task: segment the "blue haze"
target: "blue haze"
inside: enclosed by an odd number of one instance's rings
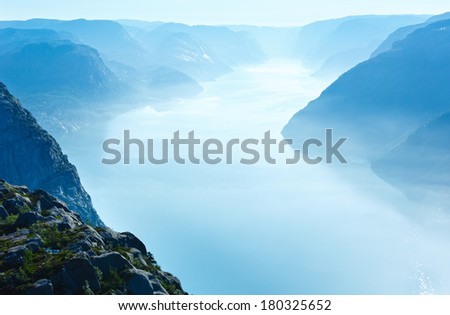
[[[296,43],[302,42],[302,32],[316,26],[288,28],[259,28],[244,25],[229,27],[192,26],[128,21],[73,21],[37,20],[0,23],[2,28],[14,28],[2,33],[20,35],[20,43],[0,45],[3,63],[0,80],[8,79],[13,89],[46,128],[51,129],[74,164],[103,221],[117,230],[130,230],[143,240],[162,266],[179,277],[188,292],[196,294],[315,294],[367,293],[394,294],[450,293],[449,212],[433,194],[412,200],[404,186],[385,176],[384,160],[404,161],[405,156],[397,152],[414,152],[416,144],[431,143],[427,136],[446,138],[448,69],[448,21],[411,36],[409,40],[395,45],[395,51],[383,54],[357,66],[342,76],[340,70],[363,60],[394,28],[425,21],[425,16],[408,17],[391,24],[388,31],[365,26],[365,19],[352,21],[351,27],[333,29],[307,49],[310,56],[319,50],[331,53],[316,60],[313,68],[306,68],[304,55],[294,59]],[[202,139],[214,137],[227,141],[232,138],[261,138],[268,129],[281,141],[283,127],[293,138],[320,136],[326,127],[334,127],[340,137],[350,135],[348,152],[352,164],[342,166],[276,165],[259,164],[254,166],[232,165],[102,165],[102,142],[109,138],[121,138],[125,128],[142,140],[168,138],[178,129],[183,135],[192,130]],[[20,75],[22,66],[45,82],[56,73],[61,84],[69,82],[72,102],[67,107],[54,96],[68,96],[56,83],[39,91],[27,90]],[[364,56],[350,54],[341,67],[321,77],[316,73],[332,56],[364,47]],[[81,61],[73,73],[74,79],[67,81],[52,61],[67,58],[57,48],[61,45],[68,46],[70,60]],[[56,54],[49,62],[36,62],[26,54],[38,45]],[[91,88],[110,97],[94,102],[83,102]],[[391,142],[381,153],[372,147],[387,139]],[[72,122],[80,111],[91,120]],[[358,148],[372,148],[370,157],[360,154]],[[414,112],[413,123],[405,120],[405,113]],[[376,141],[364,141],[364,136],[377,135]],[[45,92],[46,103],[36,104],[40,97]],[[384,100],[394,100],[395,106],[385,105]],[[30,28],[44,28],[52,30],[23,31]],[[375,113],[380,120],[368,124]],[[99,80],[74,80],[88,76]],[[340,46],[343,36],[349,40]]]
[[[197,294],[280,294],[305,293],[394,294],[444,293],[450,290],[447,285],[450,275],[447,268],[449,239],[446,231],[448,221],[429,228],[406,213],[419,207],[409,201],[401,192],[379,179],[371,172],[369,164],[360,163],[337,169],[302,165],[290,166],[277,165],[187,166],[174,165],[156,166],[100,166],[102,138],[120,137],[124,129],[130,129],[135,136],[144,139],[169,137],[174,130],[180,129],[186,133],[192,129],[203,138],[261,137],[266,129],[271,129],[275,135],[301,104],[318,95],[321,89],[327,84],[309,76],[309,72],[288,61],[273,61],[260,66],[239,68],[233,73],[205,85],[205,91],[194,99],[155,104],[116,117],[92,140],[89,133],[72,144],[72,139],[61,139],[77,166],[105,222],[120,230],[132,228],[152,249],[162,265],[179,276],[189,292]],[[431,215],[423,221],[433,221],[435,217]]]

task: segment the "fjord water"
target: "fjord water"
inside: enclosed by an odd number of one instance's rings
[[[131,165],[102,165],[102,141],[109,138],[123,139],[123,130],[130,130],[132,136],[143,140],[169,138],[178,129],[183,137],[192,129],[201,140],[214,137],[226,141],[233,138],[262,138],[266,130],[279,139],[281,130],[293,114],[321,93],[330,81],[317,79],[294,61],[274,60],[261,65],[243,67],[204,85],[204,92],[194,98],[144,104],[138,109],[129,111],[115,117],[105,125],[91,127],[58,140],[79,170],[84,186],[91,195],[98,212],[106,224],[118,230],[130,230],[143,240],[162,266],[180,278],[186,291],[195,294],[387,294],[450,293],[448,263],[450,259],[447,217],[436,209],[425,209],[427,214],[419,218],[417,212],[422,211],[398,191],[375,176],[366,163],[353,161],[346,165],[331,166],[299,164],[286,166],[281,159],[277,165],[269,165],[262,160],[256,165],[238,165],[239,153],[234,156],[235,164],[199,165],[169,163],[165,165],[138,165],[136,151]]]

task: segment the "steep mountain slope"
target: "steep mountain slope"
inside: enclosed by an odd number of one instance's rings
[[[37,93],[53,93],[60,92],[66,95],[91,97],[98,94],[110,92],[114,83],[114,76],[104,64],[96,50],[84,45],[79,45],[66,41],[51,41],[46,42],[26,44],[22,48],[5,53],[0,60],[0,78],[16,93],[20,96],[26,96]]]
[[[425,28],[417,30],[402,41],[395,43],[392,50],[360,64],[343,75],[323,92],[321,96],[295,115],[284,129],[283,133],[285,137],[299,140],[311,137],[322,137],[325,128],[333,128],[337,136],[351,137],[346,145],[353,157],[362,158],[373,157],[391,149],[425,122],[445,112],[450,110],[450,91],[448,87],[450,80],[450,20],[433,23]]]
[[[187,33],[180,33],[171,34],[155,45],[150,59],[152,64],[174,69],[185,73],[198,81],[205,81],[214,79],[232,70],[216,56],[210,48],[203,43],[197,38]]]
[[[201,46],[205,46],[209,48],[212,54],[229,66],[233,66],[248,63],[260,62],[264,59],[264,55],[256,40],[246,32],[235,32],[226,27],[218,26],[204,26],[200,25],[194,26],[189,26],[184,24],[172,23],[165,23],[145,34],[141,34],[136,37],[150,52],[154,47],[159,45],[168,38],[176,34],[181,33],[188,34],[201,42]]]
[[[118,19],[120,20],[115,20],[119,23],[126,29],[129,34],[133,37],[139,32],[148,32],[161,25],[165,22],[155,21],[134,20],[126,19]]]
[[[66,38],[71,38],[70,34],[44,29],[27,30],[26,29],[0,29],[0,79],[7,84],[12,92],[17,95],[45,128],[57,134],[78,129],[89,121],[84,112],[93,107],[98,107],[98,103],[118,97],[128,90],[123,82],[120,82],[104,63],[99,54],[96,50],[83,44],[77,44]]]
[[[296,48],[296,56],[301,59],[305,65],[314,69],[320,69],[321,73],[334,72],[341,73],[349,69],[360,62],[368,59],[373,50],[393,31],[403,26],[422,22],[428,17],[424,16],[414,16],[406,15],[404,16],[353,16],[340,19],[316,22],[303,27],[300,33]]]
[[[265,56],[275,58],[291,58],[295,48],[296,43],[298,39],[301,27],[268,27],[244,25],[229,25],[228,28],[234,31],[245,32],[252,36],[260,47]]]
[[[23,47],[28,44],[37,43],[48,42],[61,41],[67,39],[64,35],[52,30],[46,29],[32,29],[28,30],[22,29],[7,28],[5,29],[0,29],[0,55],[9,52],[13,52]]]
[[[163,98],[184,97],[188,97],[193,96],[199,93],[203,90],[199,83],[187,75],[179,71],[165,67],[158,67],[158,68],[150,72],[147,78],[148,85],[151,95]]]
[[[104,59],[111,59],[126,64],[139,67],[143,65],[147,56],[146,51],[140,46],[138,42],[131,38],[129,35],[119,23],[107,20],[89,20],[81,19],[69,21],[65,21],[44,19],[32,19],[25,21],[0,21],[0,28],[40,29],[44,28],[59,31],[71,33],[82,42],[98,50]]]
[[[394,184],[402,186],[426,186],[435,188],[438,187],[450,187],[450,143],[449,139],[450,131],[450,113],[446,113],[431,121],[425,124],[413,133],[403,142],[386,154],[372,162],[372,169],[382,178]]]
[[[61,202],[41,189],[33,192],[24,187],[13,186],[0,179],[0,294],[36,294],[40,295],[63,294],[185,294],[178,279],[170,274],[162,271],[144,245],[138,238],[129,232],[119,233],[104,227],[94,228],[83,223],[78,215],[70,210]]]
[[[411,33],[418,29],[423,28],[430,24],[444,20],[450,19],[450,13],[446,13],[434,16],[430,18],[425,22],[419,24],[409,25],[398,29],[389,35],[377,48],[371,55],[372,58],[383,52],[390,50],[395,42],[401,40],[405,39]]]
[[[33,117],[8,91],[4,84],[0,83],[0,147],[0,177],[14,184],[26,185],[32,189],[43,189],[63,200],[70,208],[78,213],[85,222],[90,222],[95,225],[103,225],[92,204],[91,199],[82,186],[75,167],[70,163],[55,140],[44,130],[39,126]]]

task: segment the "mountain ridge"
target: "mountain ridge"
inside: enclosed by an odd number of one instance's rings
[[[83,188],[75,166],[70,163],[57,142],[48,132],[41,128],[29,111],[22,107],[19,101],[11,95],[4,84],[0,83],[0,130],[0,144],[2,148],[0,152],[0,176],[10,182],[17,185],[26,185],[33,189],[43,189],[63,200],[74,210],[79,213],[84,221],[96,225],[104,225],[92,204],[91,198]]]
[[[372,158],[388,149],[403,137],[413,132],[424,122],[434,118],[450,109],[448,90],[444,87],[450,80],[450,63],[447,57],[450,52],[450,20],[434,23],[424,28],[417,30],[402,41],[397,42],[391,50],[361,63],[344,74],[323,91],[321,95],[292,117],[283,130],[284,137],[298,139],[305,137],[316,137],[326,128],[333,128],[337,136],[350,137],[347,146],[355,158]]]

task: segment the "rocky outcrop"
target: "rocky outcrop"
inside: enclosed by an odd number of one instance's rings
[[[0,221],[0,290],[0,294],[185,294],[178,279],[168,273],[162,271],[144,245],[138,238],[129,232],[119,233],[104,227],[94,227],[84,224],[78,214],[69,210],[62,202],[41,190],[31,191],[24,187],[11,185],[0,179],[0,205],[8,215]],[[6,202],[9,207],[3,207]]]
[[[71,209],[79,214],[84,222],[89,222],[94,225],[103,225],[94,208],[90,197],[83,188],[76,169],[68,160],[67,156],[63,154],[60,147],[53,137],[40,127],[31,114],[23,108],[19,101],[10,94],[5,86],[0,82],[0,148],[0,176],[12,184],[24,184],[33,189],[43,189],[63,201]],[[30,201],[19,195],[6,200],[3,206],[8,212],[28,205]],[[46,208],[48,204],[56,202],[54,197],[47,193],[45,198],[41,202],[41,207]],[[3,212],[0,208],[0,218]],[[0,189],[0,196],[4,194]]]

